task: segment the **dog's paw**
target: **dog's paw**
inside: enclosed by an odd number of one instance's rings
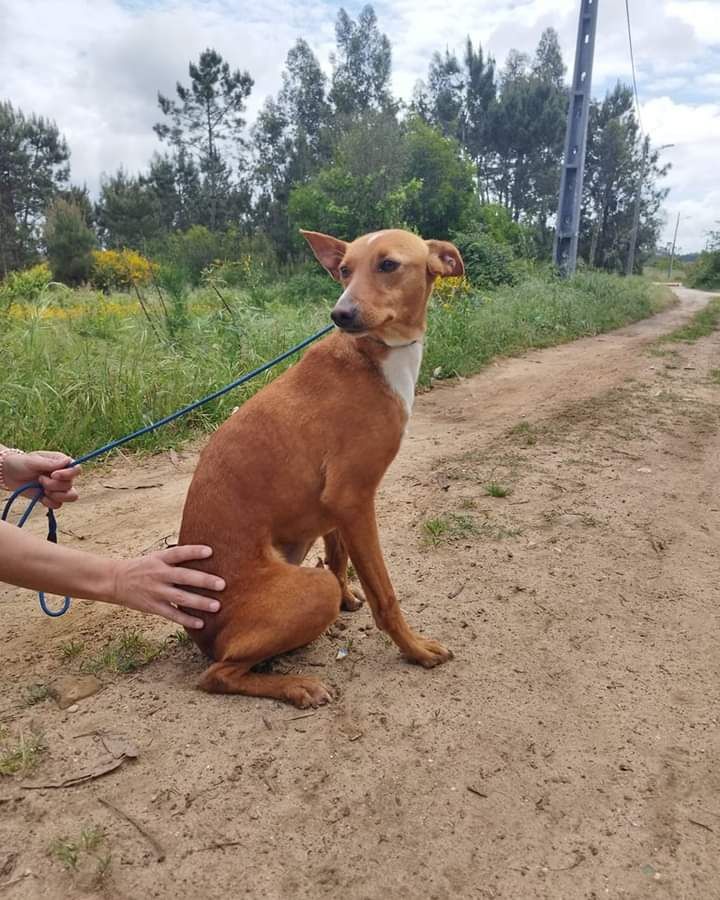
[[[432,668],[445,662],[453,658],[452,652],[442,644],[436,640],[418,637],[415,645],[406,655],[411,662],[421,665],[425,668]]]
[[[294,679],[292,684],[286,688],[286,700],[301,709],[316,708],[332,701],[333,697],[328,688],[316,679],[299,677]]]
[[[361,608],[365,600],[364,596],[358,591],[352,590],[348,587],[346,587],[343,592],[341,603],[341,609],[345,611],[355,611]]]

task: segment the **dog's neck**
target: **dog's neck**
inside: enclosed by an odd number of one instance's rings
[[[418,343],[422,343],[422,341],[418,339],[399,344],[389,344],[384,341],[383,340],[372,335],[366,335],[369,339],[385,347],[390,350],[395,350],[408,347]]]

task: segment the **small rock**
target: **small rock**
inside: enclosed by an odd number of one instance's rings
[[[71,706],[67,707],[67,711],[70,713],[74,713],[78,711],[80,709],[79,708],[78,704],[72,704]]]
[[[639,467],[637,470],[638,473],[648,474],[652,473],[652,469],[649,467],[643,466],[645,467]]]
[[[61,709],[67,709],[73,706],[77,701],[97,693],[102,688],[102,684],[94,675],[72,675],[59,678],[49,686],[48,692],[55,700]]]

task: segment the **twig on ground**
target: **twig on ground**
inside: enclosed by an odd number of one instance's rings
[[[166,856],[165,850],[156,838],[151,834],[132,816],[105,798],[98,797],[98,801],[103,805],[110,809],[123,818],[137,829],[138,832],[142,834],[151,845],[155,852],[157,861],[162,862]]]

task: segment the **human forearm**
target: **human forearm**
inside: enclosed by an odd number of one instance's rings
[[[192,615],[190,611],[215,612],[220,608],[218,598],[197,592],[220,592],[226,586],[221,578],[193,568],[185,568],[180,564],[208,558],[213,554],[211,548],[204,546],[177,546],[133,559],[112,559],[74,550],[46,542],[4,522],[0,522],[0,580],[23,587],[86,599],[106,601],[139,611],[159,615],[188,628],[203,628],[203,619]]]
[[[87,599],[113,601],[115,594],[115,583],[118,565],[116,561],[51,543],[21,530],[6,522],[0,522],[0,581],[35,590]]]

